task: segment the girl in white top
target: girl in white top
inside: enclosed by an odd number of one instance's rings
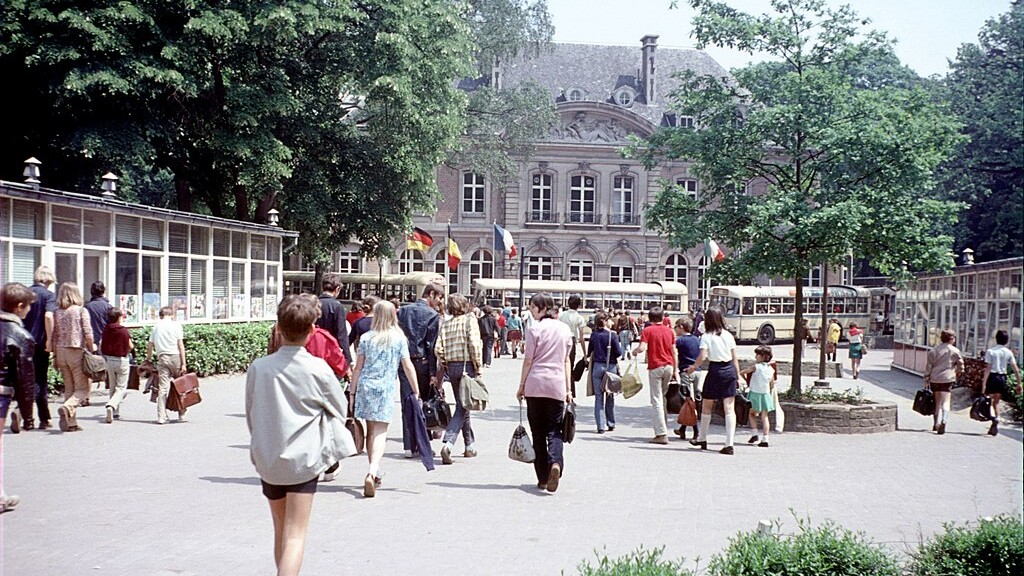
[[[707,330],[700,338],[700,353],[694,364],[686,369],[687,374],[692,374],[708,359],[709,364],[702,391],[702,407],[699,431],[699,438],[694,444],[703,450],[707,449],[707,433],[715,400],[722,399],[725,416],[726,434],[726,446],[719,452],[728,455],[734,454],[733,443],[736,425],[735,398],[741,378],[736,353],[736,345],[733,335],[725,329],[721,313],[717,308],[710,308],[703,319]]]
[[[1007,378],[1008,368],[1012,368],[1016,376],[1018,384],[1017,389],[1018,394],[1021,393],[1021,374],[1012,351],[1007,346],[1009,339],[1009,333],[1004,330],[998,330],[995,337],[997,345],[987,350],[984,355],[985,367],[982,383],[982,394],[991,397],[991,425],[988,433],[993,436],[998,435],[999,404],[1003,396],[1009,392],[1007,385]]]
[[[756,433],[747,442],[753,444],[758,443],[758,447],[768,447],[769,427],[768,412],[774,410],[772,394],[775,384],[775,371],[770,363],[774,355],[770,347],[761,345],[755,349],[756,365],[743,371],[744,376],[749,375],[749,383],[748,398],[751,403],[751,410],[749,416],[749,422],[752,429],[757,430],[756,420],[760,416],[763,434],[760,438]]]

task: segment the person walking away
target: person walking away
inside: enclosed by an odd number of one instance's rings
[[[483,344],[483,364],[486,368],[491,366],[492,359],[498,328],[493,309],[490,305],[485,305],[482,310],[482,315],[479,320],[479,331]]]
[[[111,308],[108,312],[108,317],[103,332],[100,345],[100,350],[106,361],[108,380],[110,384],[109,397],[105,407],[105,423],[112,423],[114,419],[120,419],[119,408],[126,395],[130,371],[130,354],[134,349],[134,345],[127,328],[122,325],[123,311],[117,308]]]
[[[360,304],[362,308],[363,316],[356,320],[352,325],[349,341],[358,353],[359,339],[372,328],[372,311],[375,304],[381,300],[378,296],[370,295],[363,298]]]
[[[511,350],[512,358],[516,359],[520,351],[520,348],[523,337],[523,322],[518,313],[518,310],[512,310],[506,324],[508,331],[508,339],[511,344]]]
[[[944,435],[951,402],[951,390],[955,382],[964,371],[965,365],[962,353],[955,347],[955,333],[949,329],[943,329],[940,334],[940,343],[928,351],[924,373],[924,387],[933,391],[935,403],[935,410],[933,414],[933,431],[940,435]]]
[[[526,401],[528,419],[536,455],[534,467],[539,489],[556,492],[565,469],[563,449],[564,441],[562,427],[566,403],[572,401],[570,354],[573,344],[569,326],[556,320],[554,301],[549,293],[537,293],[529,301],[529,310],[533,320],[527,329],[524,359],[517,396],[518,401]]]
[[[380,464],[384,454],[388,426],[391,419],[397,390],[395,385],[400,366],[409,383],[419,377],[410,356],[410,351],[405,334],[399,325],[394,307],[390,302],[382,301],[374,305],[372,330],[362,338],[353,375],[354,416],[367,422],[366,444],[369,466],[364,482],[364,497],[374,497],[381,483]],[[419,401],[420,397],[418,389],[409,389],[410,401]]]
[[[985,351],[985,368],[983,376],[982,395],[987,395],[991,400],[991,425],[988,433],[993,436],[998,435],[999,404],[1003,396],[1007,394],[1007,369],[1012,367],[1017,379],[1017,393],[1021,394],[1021,373],[1013,353],[1007,346],[1009,339],[1008,331],[998,330],[996,334],[996,346]]]
[[[624,353],[624,358],[628,359],[632,358],[631,346],[633,338],[633,330],[630,324],[630,320],[626,314],[618,317],[615,326],[615,331],[618,337],[620,348]]]
[[[760,447],[769,447],[769,434],[770,428],[768,412],[775,410],[772,393],[775,387],[775,370],[771,365],[773,354],[771,347],[760,345],[755,350],[756,365],[742,371],[741,376],[750,376],[748,398],[751,403],[749,418],[750,427],[755,431],[757,430],[757,419],[760,418],[763,432],[760,436],[755,434],[748,440],[748,444],[756,444]]]
[[[441,389],[445,374],[451,384],[455,397],[459,398],[463,373],[476,378],[479,374],[483,359],[484,344],[480,336],[478,323],[469,310],[468,300],[460,294],[452,294],[447,299],[447,310],[451,317],[447,319],[441,327],[435,350],[438,365],[435,387]],[[455,440],[461,430],[465,447],[464,457],[471,458],[477,456],[478,452],[475,443],[475,434],[472,428],[471,413],[457,401],[455,412],[444,434],[442,447],[440,453],[443,464],[450,465],[453,461],[451,455]]]
[[[582,298],[578,295],[573,294],[567,300],[568,309],[556,314],[556,318],[568,326],[572,337],[572,348],[569,359],[571,368],[576,365],[577,357],[577,346],[582,346],[584,339],[584,334],[583,330],[586,325],[586,320],[579,314],[578,310],[582,304]],[[571,390],[574,397],[576,396],[576,384],[573,380],[571,383]]]
[[[34,385],[25,393],[32,396],[26,396],[27,402],[18,401],[18,410],[24,421],[22,428],[30,430],[35,427],[31,398],[34,398],[39,420],[39,430],[50,429],[48,369],[49,369],[54,314],[56,310],[56,296],[49,288],[56,282],[51,268],[41,265],[35,270],[33,283],[30,288],[36,297],[23,323],[24,327],[32,336],[36,344],[33,358],[35,379]]]
[[[415,384],[417,393],[413,395],[413,380],[406,377],[405,370],[398,372],[402,410],[403,434],[403,445],[406,458],[413,458],[418,452],[415,431],[416,426],[426,425],[417,420],[412,402],[418,402],[422,399],[429,399],[434,392],[432,381],[436,370],[436,359],[434,351],[440,324],[440,316],[435,309],[443,303],[445,294],[443,286],[435,283],[429,283],[422,292],[422,297],[412,305],[403,306],[397,311],[398,322],[407,339],[409,354],[415,370]],[[375,305],[374,314],[379,310]]]
[[[700,354],[694,364],[685,371],[691,374],[696,371],[697,366],[701,366],[705,360],[709,361],[708,373],[705,377],[702,392],[702,409],[700,421],[698,446],[703,450],[707,450],[707,436],[715,400],[722,400],[725,415],[726,445],[720,452],[727,455],[734,455],[734,438],[736,425],[735,398],[741,378],[736,353],[736,344],[733,336],[725,328],[721,313],[717,308],[712,307],[705,312],[705,332],[700,339]]]
[[[851,361],[851,367],[854,379],[859,378],[860,365],[865,349],[863,343],[863,332],[856,323],[851,322],[849,329],[849,357]]]
[[[594,413],[597,433],[604,434],[605,430],[614,431],[615,427],[615,394],[606,390],[603,384],[604,374],[608,372],[618,374],[617,362],[622,355],[622,348],[616,335],[608,327],[609,316],[604,313],[598,313],[595,318],[595,330],[590,337],[587,354],[591,362],[590,379],[588,383],[587,394],[595,397]]]
[[[102,347],[102,337],[103,331],[108,321],[109,312],[112,307],[108,300],[104,297],[105,291],[105,286],[102,281],[95,281],[90,285],[91,300],[84,304],[85,309],[89,312],[90,316],[92,331],[97,348]],[[89,400],[88,396],[82,406],[89,406]],[[107,387],[112,387],[113,383],[109,383]]]
[[[90,392],[91,384],[83,369],[83,356],[87,351],[91,352],[95,350],[89,314],[82,305],[82,295],[77,285],[73,283],[62,283],[58,291],[57,298],[58,309],[55,311],[52,346],[55,352],[55,366],[60,371],[64,385],[64,403],[58,408],[59,424],[62,432],[82,430],[77,421],[77,409],[88,396]]]
[[[346,315],[346,321],[351,329],[360,318],[364,317],[366,313],[363,307],[361,300],[357,300],[352,303],[349,311]],[[351,337],[351,332],[350,335],[350,344],[352,344]]]
[[[329,273],[324,275],[321,285],[322,290],[319,297],[322,313],[317,322],[317,326],[325,329],[335,338],[341,349],[347,363],[350,367],[353,362],[348,336],[349,329],[346,325],[346,313],[342,304],[337,299],[341,289],[340,275],[335,273]]]
[[[837,349],[841,334],[841,326],[838,319],[830,319],[827,333],[826,356],[826,361],[836,361]]]
[[[146,361],[152,361],[154,356],[158,374],[157,423],[162,425],[166,423],[167,419],[166,403],[172,380],[185,373],[187,369],[182,327],[174,318],[174,313],[171,307],[166,306],[159,309],[159,321],[152,327],[146,352]],[[179,420],[184,420],[186,412],[184,408],[179,412]]]
[[[0,351],[0,436],[3,432],[11,403],[16,399],[26,398],[27,405],[31,408],[32,392],[35,382],[34,369],[34,353],[35,343],[31,335],[22,325],[22,321],[29,313],[36,297],[33,291],[20,283],[7,283],[0,290],[0,343],[3,347]],[[7,495],[4,490],[2,473],[0,476],[0,513],[13,509],[21,502],[17,495]],[[17,417],[16,413],[12,413],[12,419]],[[0,452],[0,462],[4,458]]]
[[[690,396],[695,402],[699,400],[701,371],[700,366],[696,366],[696,372],[692,375],[684,370],[693,366],[700,353],[700,339],[692,334],[692,321],[688,316],[675,321],[675,347],[681,383],[688,385]],[[675,432],[683,439],[687,438],[686,426],[680,426]],[[698,427],[694,425],[692,438],[695,443],[698,436]],[[700,405],[697,404],[698,414],[700,414]]]
[[[502,355],[508,355],[509,353],[507,342],[508,342],[507,335],[508,330],[507,325],[507,319],[504,314],[496,312],[495,318],[498,330],[498,351],[495,357],[499,357]]]
[[[302,563],[310,513],[320,474],[332,464],[356,453],[351,436],[344,425],[347,414],[347,405],[337,380],[326,363],[310,354],[304,346],[320,314],[312,299],[297,295],[286,295],[278,306],[277,325],[282,337],[280,350],[252,362],[246,374],[245,403],[246,423],[251,436],[250,458],[259,476],[263,494],[269,502],[274,528],[274,557],[278,576],[298,575]]]
[[[668,445],[666,417],[665,398],[670,381],[678,379],[679,373],[675,350],[675,336],[673,330],[663,323],[663,309],[659,306],[652,306],[648,314],[650,324],[643,329],[638,347],[634,351],[634,355],[646,353],[649,381],[651,408],[654,436],[648,443]]]

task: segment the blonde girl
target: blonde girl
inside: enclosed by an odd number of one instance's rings
[[[52,334],[52,348],[55,353],[55,367],[60,371],[64,386],[64,394],[65,400],[58,410],[60,428],[62,432],[80,430],[77,420],[77,408],[87,401],[91,386],[89,378],[83,370],[83,357],[86,351],[94,351],[95,347],[89,312],[82,306],[83,302],[81,291],[76,284],[68,282],[60,285],[57,296],[57,309],[54,314],[54,324]]]

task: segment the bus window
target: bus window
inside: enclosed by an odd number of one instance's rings
[[[604,307],[601,295],[599,294],[588,293],[583,295],[583,301],[582,308],[589,310],[596,310]]]
[[[857,313],[862,314],[868,314],[868,302],[867,298],[858,298],[856,301]]]
[[[761,298],[755,299],[754,311],[755,315],[767,315],[769,312],[769,304],[767,299]]]
[[[638,299],[636,295],[629,295],[625,302],[626,310],[634,311],[643,312],[642,301]]]
[[[809,314],[820,314],[821,310],[820,299],[816,298],[812,298],[808,300],[805,300],[806,304],[806,312]]]
[[[754,298],[743,298],[743,306],[742,315],[752,315],[754,312]]]
[[[782,313],[782,298],[769,298],[769,314],[778,314]]]
[[[679,295],[669,295],[664,297],[664,307],[666,308],[671,307],[672,311],[678,311],[682,310],[681,299]]]
[[[787,298],[782,301],[782,314],[793,315],[795,312],[795,300],[792,298]]]
[[[846,305],[846,298],[835,298],[831,300],[831,313],[839,314],[843,314],[847,312]]]
[[[654,306],[661,306],[661,299],[659,295],[642,294],[643,304],[643,310],[648,311]]]

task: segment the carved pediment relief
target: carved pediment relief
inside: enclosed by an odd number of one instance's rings
[[[547,140],[589,143],[606,143],[623,144],[627,143],[627,135],[638,132],[616,118],[593,112],[580,111],[569,114],[563,114],[559,122],[549,130]]]

